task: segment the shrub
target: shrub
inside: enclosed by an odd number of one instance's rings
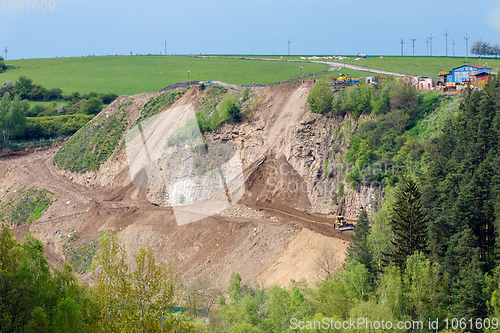
[[[15,93],[16,87],[13,82],[9,81],[8,81],[0,85],[0,97],[1,97],[6,93],[10,93],[11,95],[15,95]]]
[[[46,95],[47,91],[48,90],[44,87],[40,85],[34,84],[31,89],[27,96],[27,99],[35,101],[40,101],[44,100],[44,96]]]
[[[81,112],[88,115],[93,114],[98,114],[102,109],[102,101],[96,97],[90,97],[81,107]]]
[[[20,76],[18,80],[15,84],[21,99],[26,99],[31,91],[33,83],[33,80],[25,76]]]
[[[43,96],[44,101],[50,101],[60,99],[62,99],[62,95],[63,91],[61,89],[57,88],[52,88],[54,89],[47,90],[44,94],[44,98]]]
[[[319,80],[309,95],[307,100],[309,108],[312,112],[319,113],[326,113],[331,111],[332,109],[333,92],[326,80]]]
[[[104,104],[109,104],[113,102],[117,97],[118,99],[118,95],[117,95],[113,93],[109,93],[107,94],[100,94],[99,97]]]

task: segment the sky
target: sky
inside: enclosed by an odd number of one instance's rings
[[[128,54],[164,54],[167,40],[167,54],[253,54],[288,55],[288,40],[290,40],[290,53],[294,55],[332,55],[366,53],[370,55],[401,55],[401,39],[404,39],[404,55],[413,55],[413,43],[411,39],[415,39],[415,55],[427,55],[431,51],[426,39],[432,35],[432,56],[442,56],[446,55],[446,39],[444,33],[448,32],[448,56],[453,54],[453,41],[456,56],[465,56],[466,48],[465,35],[469,36],[469,49],[473,41],[481,40],[500,45],[500,0],[467,1],[461,0],[421,0],[417,1],[401,0],[325,0],[217,0],[164,1],[156,0],[137,1],[127,0],[49,0],[0,0],[0,55],[5,57],[4,51],[6,46],[8,59]],[[35,4],[41,7],[35,12]],[[13,7],[21,3],[22,7]]]

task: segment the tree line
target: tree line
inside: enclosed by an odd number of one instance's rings
[[[119,96],[108,92],[99,94],[94,92],[82,95],[78,92],[74,92],[68,95],[64,95],[62,90],[57,88],[48,89],[38,84],[34,84],[32,79],[22,75],[15,83],[8,81],[0,86],[0,97],[2,101],[0,112],[0,119],[1,137],[4,144],[13,140],[29,140],[46,139],[61,136],[67,136],[74,133],[83,126],[96,114],[100,112],[105,105],[109,104]],[[53,103],[47,106],[37,103],[42,101]],[[62,101],[65,103],[58,104]]]
[[[180,282],[176,272],[167,264],[156,264],[154,256],[154,251],[150,248],[142,248],[134,253],[135,264],[132,269],[125,262],[125,250],[114,235],[108,232],[100,236],[100,247],[94,259],[93,287],[83,283],[72,273],[72,267],[66,263],[57,269],[50,269],[45,257],[42,243],[27,233],[23,241],[18,241],[8,226],[4,225],[0,233],[0,332],[7,332],[154,332],[193,332],[193,317],[187,312],[175,313],[181,291]]]

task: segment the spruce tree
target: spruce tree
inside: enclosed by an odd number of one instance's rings
[[[369,271],[372,272],[374,267],[373,264],[373,255],[371,250],[368,244],[368,238],[371,232],[371,227],[369,223],[367,211],[363,209],[359,217],[358,218],[356,228],[354,229],[354,233],[351,237],[352,239],[347,250],[348,261],[357,261],[362,264],[364,264]]]
[[[421,195],[417,185],[412,179],[407,179],[403,185],[396,193],[396,201],[391,218],[391,225],[393,233],[393,238],[391,241],[393,248],[392,252],[385,255],[398,266],[403,267],[407,258],[418,251],[426,252],[426,247],[427,219],[421,203]]]

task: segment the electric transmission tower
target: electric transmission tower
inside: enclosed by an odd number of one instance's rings
[[[400,44],[401,42],[401,56],[405,55],[404,54],[404,41],[402,38]]]
[[[464,38],[466,42],[466,62],[468,62],[468,41],[470,37],[469,38],[466,32],[466,37],[464,37]]]
[[[444,34],[445,36],[446,50],[446,57],[448,57],[447,42],[447,36],[450,34],[447,32],[447,28]]]
[[[410,39],[412,40],[413,48],[413,56],[415,56],[415,41],[418,40],[414,38]]]
[[[430,43],[430,55],[432,58],[432,40],[434,37],[433,38],[431,33],[429,37]]]
[[[288,39],[288,56],[290,56],[290,39]]]
[[[5,46],[5,51],[4,49],[5,56],[5,60],[7,60],[7,56],[8,52],[7,46]]]
[[[452,41],[453,49],[453,57],[455,57],[455,44],[456,44],[454,40]]]

